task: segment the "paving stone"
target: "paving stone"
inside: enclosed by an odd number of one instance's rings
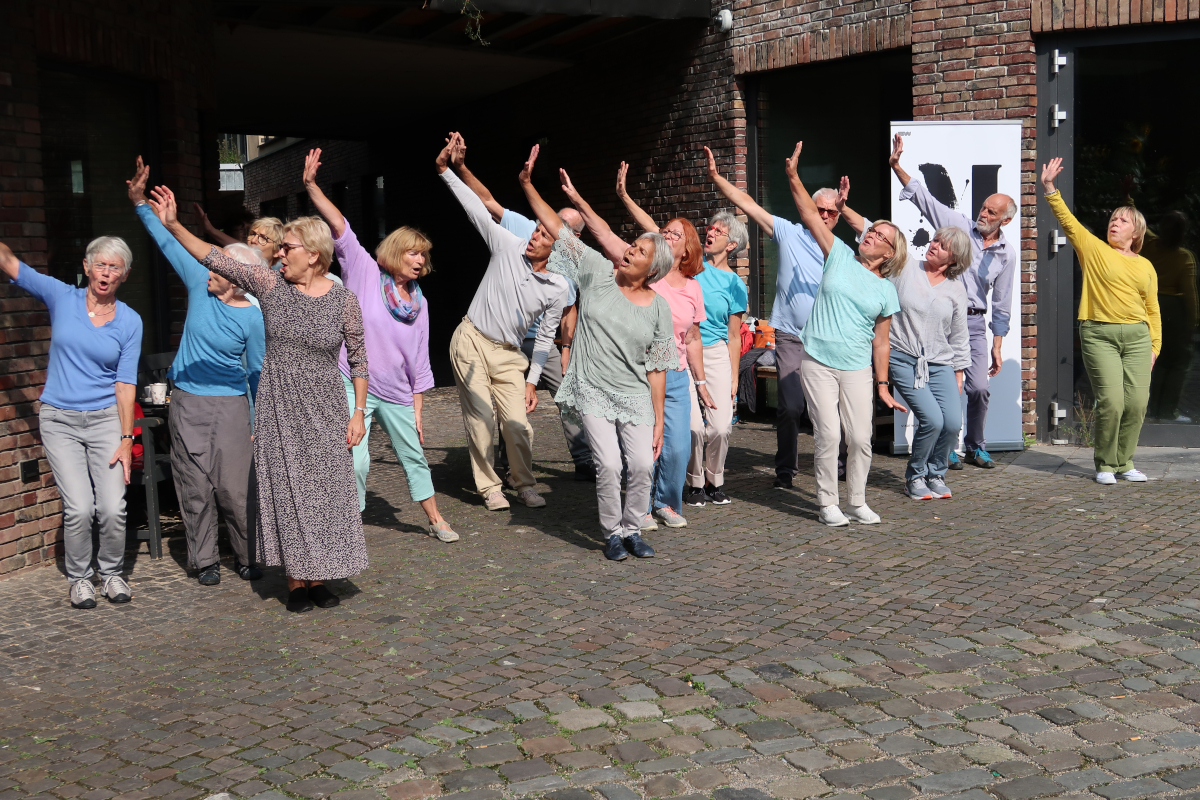
[[[909,726],[907,722],[900,720],[883,720],[862,725],[859,728],[866,733],[873,736],[884,735],[897,732],[905,729]]]
[[[490,769],[482,768],[475,768],[447,774],[442,779],[447,791],[452,792],[469,791],[489,787],[502,785],[504,782],[496,772]]]
[[[1190,749],[1200,747],[1200,735],[1192,731],[1178,731],[1180,732],[1171,733],[1156,737],[1155,741],[1164,746],[1179,749]]]
[[[615,708],[621,714],[630,719],[636,720],[661,718],[663,715],[662,711],[656,704],[649,702],[624,702],[616,705]],[[586,727],[596,727],[595,723]]]
[[[717,705],[716,700],[707,696],[694,694],[677,697],[667,697],[660,700],[659,704],[667,715],[676,715],[697,709],[713,708]]]
[[[346,784],[342,781],[326,778],[308,778],[288,785],[287,790],[290,794],[299,795],[306,798],[324,798],[339,790]],[[417,781],[413,783],[423,784],[436,783],[432,781]],[[400,798],[397,800],[411,800],[411,798]]]
[[[982,744],[964,746],[962,754],[972,761],[979,764],[988,764],[1006,760],[1012,757],[1013,753],[1009,748],[998,745]]]
[[[657,742],[658,746],[672,753],[679,754],[688,754],[705,749],[705,745],[703,741],[696,737],[688,735],[678,735],[674,736],[666,737]]]
[[[568,787],[568,782],[563,778],[556,776],[546,776],[511,784],[506,787],[507,791],[515,795],[520,796],[537,793],[542,793]]]
[[[815,743],[810,739],[803,737],[792,737],[784,739],[778,739],[751,743],[751,748],[762,755],[775,755],[812,747]]]
[[[1098,744],[1104,744],[1128,740],[1130,736],[1136,735],[1136,731],[1128,726],[1120,723],[1108,722],[1099,722],[1077,725],[1074,729],[1074,733],[1090,742]]]
[[[574,788],[561,789],[547,793],[544,797],[553,800],[593,800],[592,795],[586,790]]]
[[[539,757],[574,750],[574,746],[567,740],[560,736],[526,739],[521,745],[521,749],[531,757]]]
[[[380,770],[369,766],[368,764],[358,761],[344,761],[327,769],[329,772],[347,780],[358,782],[365,780],[379,774]]]
[[[934,749],[931,745],[919,739],[907,736],[891,736],[882,740],[878,745],[881,750],[891,755],[898,756],[908,756],[916,753],[929,752]]]
[[[937,729],[917,732],[918,736],[940,746],[954,746],[970,744],[978,741],[978,737],[972,734],[950,728]]]
[[[733,731],[723,730],[713,730],[698,734],[698,737],[709,746],[714,748],[731,747],[740,747],[749,743],[737,733]]]
[[[625,773],[614,767],[609,766],[584,770],[574,773],[571,777],[571,785],[576,786],[588,786],[620,780],[626,778]]]
[[[545,698],[541,703],[551,715],[563,714],[574,710],[579,707],[575,701],[568,697],[559,695]]]
[[[615,691],[606,687],[584,690],[579,693],[580,699],[589,705],[598,708],[606,705],[624,702],[624,698]]]
[[[1131,800],[1135,798],[1154,797],[1173,790],[1170,785],[1153,777],[1130,781],[1124,781],[1093,788],[1093,792],[1108,800]]]
[[[539,719],[515,725],[513,731],[525,739],[547,737],[559,734],[558,727],[545,720]]]
[[[988,785],[996,780],[989,771],[981,769],[966,769],[937,775],[915,778],[909,782],[916,786],[923,792],[936,792],[940,793],[959,792]]]
[[[722,786],[730,782],[729,778],[719,767],[706,767],[698,769],[693,769],[685,775],[686,782],[693,787],[702,791]],[[693,795],[692,798],[703,798],[703,795]]]
[[[704,687],[708,691],[731,688],[733,686],[718,675],[709,673],[709,674],[694,676],[693,683],[698,683]]]
[[[569,768],[578,770],[603,767],[611,764],[610,759],[594,751],[579,751],[581,752],[565,753],[554,756],[554,761]]]
[[[516,702],[505,707],[513,716],[527,720],[535,719],[547,716],[546,712],[537,707],[535,703],[528,701]]]
[[[641,723],[633,723],[625,725],[622,729],[630,738],[645,740],[651,740],[663,738],[671,735],[675,732],[669,725],[659,722],[645,722]]]
[[[1192,757],[1181,753],[1162,752],[1116,760],[1106,764],[1106,769],[1122,777],[1131,778],[1194,764],[1196,760]]]
[[[420,768],[427,774],[432,775],[438,775],[463,769],[466,765],[461,759],[454,755],[446,754],[431,757],[421,760],[419,764]]]
[[[1082,766],[1083,759],[1080,754],[1072,750],[1064,750],[1036,755],[1034,761],[1048,772],[1055,773],[1077,769]]]
[[[681,756],[673,756],[668,758],[643,760],[635,766],[637,771],[644,775],[679,772],[689,769],[692,765],[689,761]]]
[[[892,781],[912,775],[911,771],[896,760],[882,760],[840,769],[826,770],[820,773],[822,778],[836,788],[854,788],[874,786],[887,781]]]
[[[1037,711],[1038,715],[1043,717],[1056,725],[1062,726],[1067,725],[1071,725],[1079,721],[1084,718],[1067,708],[1055,707],[1041,709]]]
[[[658,758],[658,754],[649,746],[642,741],[630,740],[613,747],[609,752],[617,761],[625,763],[654,760]]]
[[[694,754],[691,758],[693,762],[702,766],[708,766],[735,761],[753,756],[755,754],[745,749],[734,747],[724,747],[717,749]]]
[[[865,791],[864,795],[872,800],[908,800],[916,794],[911,788],[901,785],[894,785],[892,786],[882,787]]]
[[[606,800],[641,800],[641,796],[636,792],[624,784],[616,783],[605,783],[595,787]]]
[[[754,712],[748,709],[742,708],[728,708],[719,710],[714,714],[724,725],[734,726],[755,721],[760,717]]]
[[[708,718],[701,715],[688,715],[674,718],[672,724],[685,733],[694,733],[709,730],[715,727],[715,723]]]
[[[1099,769],[1094,767],[1085,770],[1064,773],[1054,776],[1053,780],[1069,791],[1077,791],[1089,788],[1093,786],[1113,781],[1114,777]]]
[[[1200,787],[1200,769],[1190,769],[1163,776],[1164,780],[1180,789],[1188,790]]]
[[[757,742],[795,737],[798,733],[796,729],[787,723],[777,720],[767,720],[769,721],[754,722],[742,726],[740,731],[752,741]]]
[[[724,788],[713,791],[713,800],[771,800],[770,796],[760,790],[751,788],[745,789]]]
[[[474,766],[494,766],[508,762],[521,760],[524,756],[515,744],[502,744],[492,747],[473,750],[466,753],[467,761]]]
[[[679,678],[671,677],[666,677],[651,682],[651,686],[658,692],[667,697],[676,697],[695,693],[695,689]],[[791,676],[790,671],[787,676]]]
[[[833,710],[839,708],[856,705],[857,701],[846,693],[829,691],[831,692],[819,692],[808,696],[805,700],[819,709],[825,711]]]
[[[505,764],[498,769],[510,782],[518,782],[553,774],[555,770],[541,758],[513,762]]]
[[[426,779],[401,782],[388,787],[386,791],[390,800],[423,800],[423,798],[438,797],[441,793],[441,788],[436,781]],[[288,787],[289,791],[295,793],[299,791],[294,784]]]
[[[394,744],[393,746],[398,748],[409,754],[420,757],[424,757],[429,756],[438,752],[440,748],[436,746],[422,741],[413,737],[405,737]]]
[[[613,725],[614,721],[610,715],[598,709],[576,709],[553,717],[553,722],[568,731],[578,731],[590,728]]]
[[[1007,717],[1001,720],[1002,724],[1006,725],[1020,733],[1029,734],[1033,734],[1048,730],[1051,726],[1046,722],[1033,716],[1027,715],[1016,715]]]
[[[715,689],[710,691],[710,695],[720,703],[727,706],[739,706],[752,704],[758,701],[753,695],[741,688],[729,688],[727,689]]]
[[[603,728],[596,728],[578,733],[571,737],[570,741],[574,746],[582,748],[597,748],[606,746],[614,743],[616,739],[612,732]]]
[[[421,732],[423,736],[440,739],[451,743],[455,743],[467,739],[472,738],[474,734],[444,725],[439,725],[427,729]]]
[[[829,786],[821,779],[810,777],[798,777],[769,783],[767,787],[769,796],[781,800],[807,800],[807,798],[819,796],[829,791]]]

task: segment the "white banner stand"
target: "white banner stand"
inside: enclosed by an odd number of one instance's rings
[[[997,192],[1009,195],[1019,204],[1021,196],[1021,145],[1022,125],[1020,120],[960,120],[891,122],[891,136],[902,135],[905,143],[901,164],[912,177],[925,183],[933,194],[974,221],[985,197]],[[1014,270],[1010,328],[1002,343],[1002,368],[1000,374],[990,379],[990,398],[985,434],[989,452],[1024,449],[1021,395],[1021,309],[1020,268]],[[907,236],[911,257],[921,259],[935,228],[910,200],[898,200],[902,185],[892,173],[892,219]],[[893,453],[909,453],[911,448],[914,421],[911,414],[895,412]],[[1005,236],[1020,252],[1020,213],[1004,229]],[[987,314],[989,348],[990,346],[991,297]],[[965,428],[966,396],[962,395]]]

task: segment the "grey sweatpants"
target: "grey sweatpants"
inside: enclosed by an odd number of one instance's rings
[[[639,533],[641,522],[650,503],[652,469],[654,465],[653,450],[653,425],[641,425],[609,420],[602,417],[584,414],[582,419],[596,471],[597,498],[601,528],[606,539],[614,534],[626,537]],[[621,499],[622,450],[624,455],[624,465],[627,476],[624,508]]]
[[[201,396],[176,388],[172,392],[169,412],[172,472],[187,539],[189,568],[199,569],[219,562],[217,508],[225,518],[231,546],[239,563],[246,565],[254,562],[248,537],[256,500],[250,489],[252,466],[252,449],[249,404],[246,396]]]
[[[43,404],[39,413],[39,424],[43,446],[58,488],[63,508],[63,533],[66,574],[71,582],[92,578],[97,570],[93,570],[92,529],[94,518],[99,528],[99,545],[95,558],[100,579],[122,574],[126,536],[126,512],[124,471],[121,463],[109,464],[121,441],[121,427],[116,405],[93,411],[66,410]]]

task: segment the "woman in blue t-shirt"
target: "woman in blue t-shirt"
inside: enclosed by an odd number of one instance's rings
[[[872,363],[879,398],[890,408],[907,411],[892,398],[888,381],[890,317],[900,309],[896,289],[888,278],[902,269],[907,259],[907,242],[902,232],[888,220],[875,221],[864,233],[856,254],[824,225],[816,206],[796,173],[802,143],[797,143],[794,153],[785,163],[789,186],[802,221],[825,254],[823,274],[809,319],[802,332],[801,379],[814,431],[814,458],[820,521],[831,526],[847,526],[851,519],[861,524],[876,524],[881,518],[866,505],[865,488],[871,460],[871,431],[873,420]],[[838,504],[837,458],[840,436],[844,429],[847,442],[847,482],[849,513],[844,515]]]
[[[104,236],[89,243],[83,265],[88,284],[80,289],[38,272],[18,259],[9,247],[0,242],[0,271],[47,306],[51,323],[51,339],[45,384],[40,397],[39,425],[42,441],[62,502],[65,561],[71,605],[76,608],[94,608],[92,522],[95,517],[99,528],[99,549],[94,553],[104,596],[113,603],[130,601],[131,589],[122,576],[126,534],[125,488],[131,475],[135,395],[143,326],[140,316],[114,296],[129,274],[133,254],[120,237]]]

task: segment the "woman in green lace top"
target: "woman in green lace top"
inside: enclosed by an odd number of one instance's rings
[[[574,280],[579,288],[580,310],[568,369],[555,399],[560,408],[581,418],[593,454],[597,475],[597,493],[600,521],[607,541],[604,555],[611,560],[625,560],[627,550],[639,557],[652,557],[655,551],[640,538],[640,522],[649,503],[653,464],[663,445],[665,370],[679,367],[669,305],[649,286],[666,275],[673,265],[673,252],[660,234],[643,234],[628,249],[620,262],[612,262],[597,251],[584,245],[540,196],[529,180],[539,147],[535,146],[519,180],[539,221],[549,231],[558,231],[547,269]],[[622,509],[620,491],[623,449],[627,478],[625,503]]]

